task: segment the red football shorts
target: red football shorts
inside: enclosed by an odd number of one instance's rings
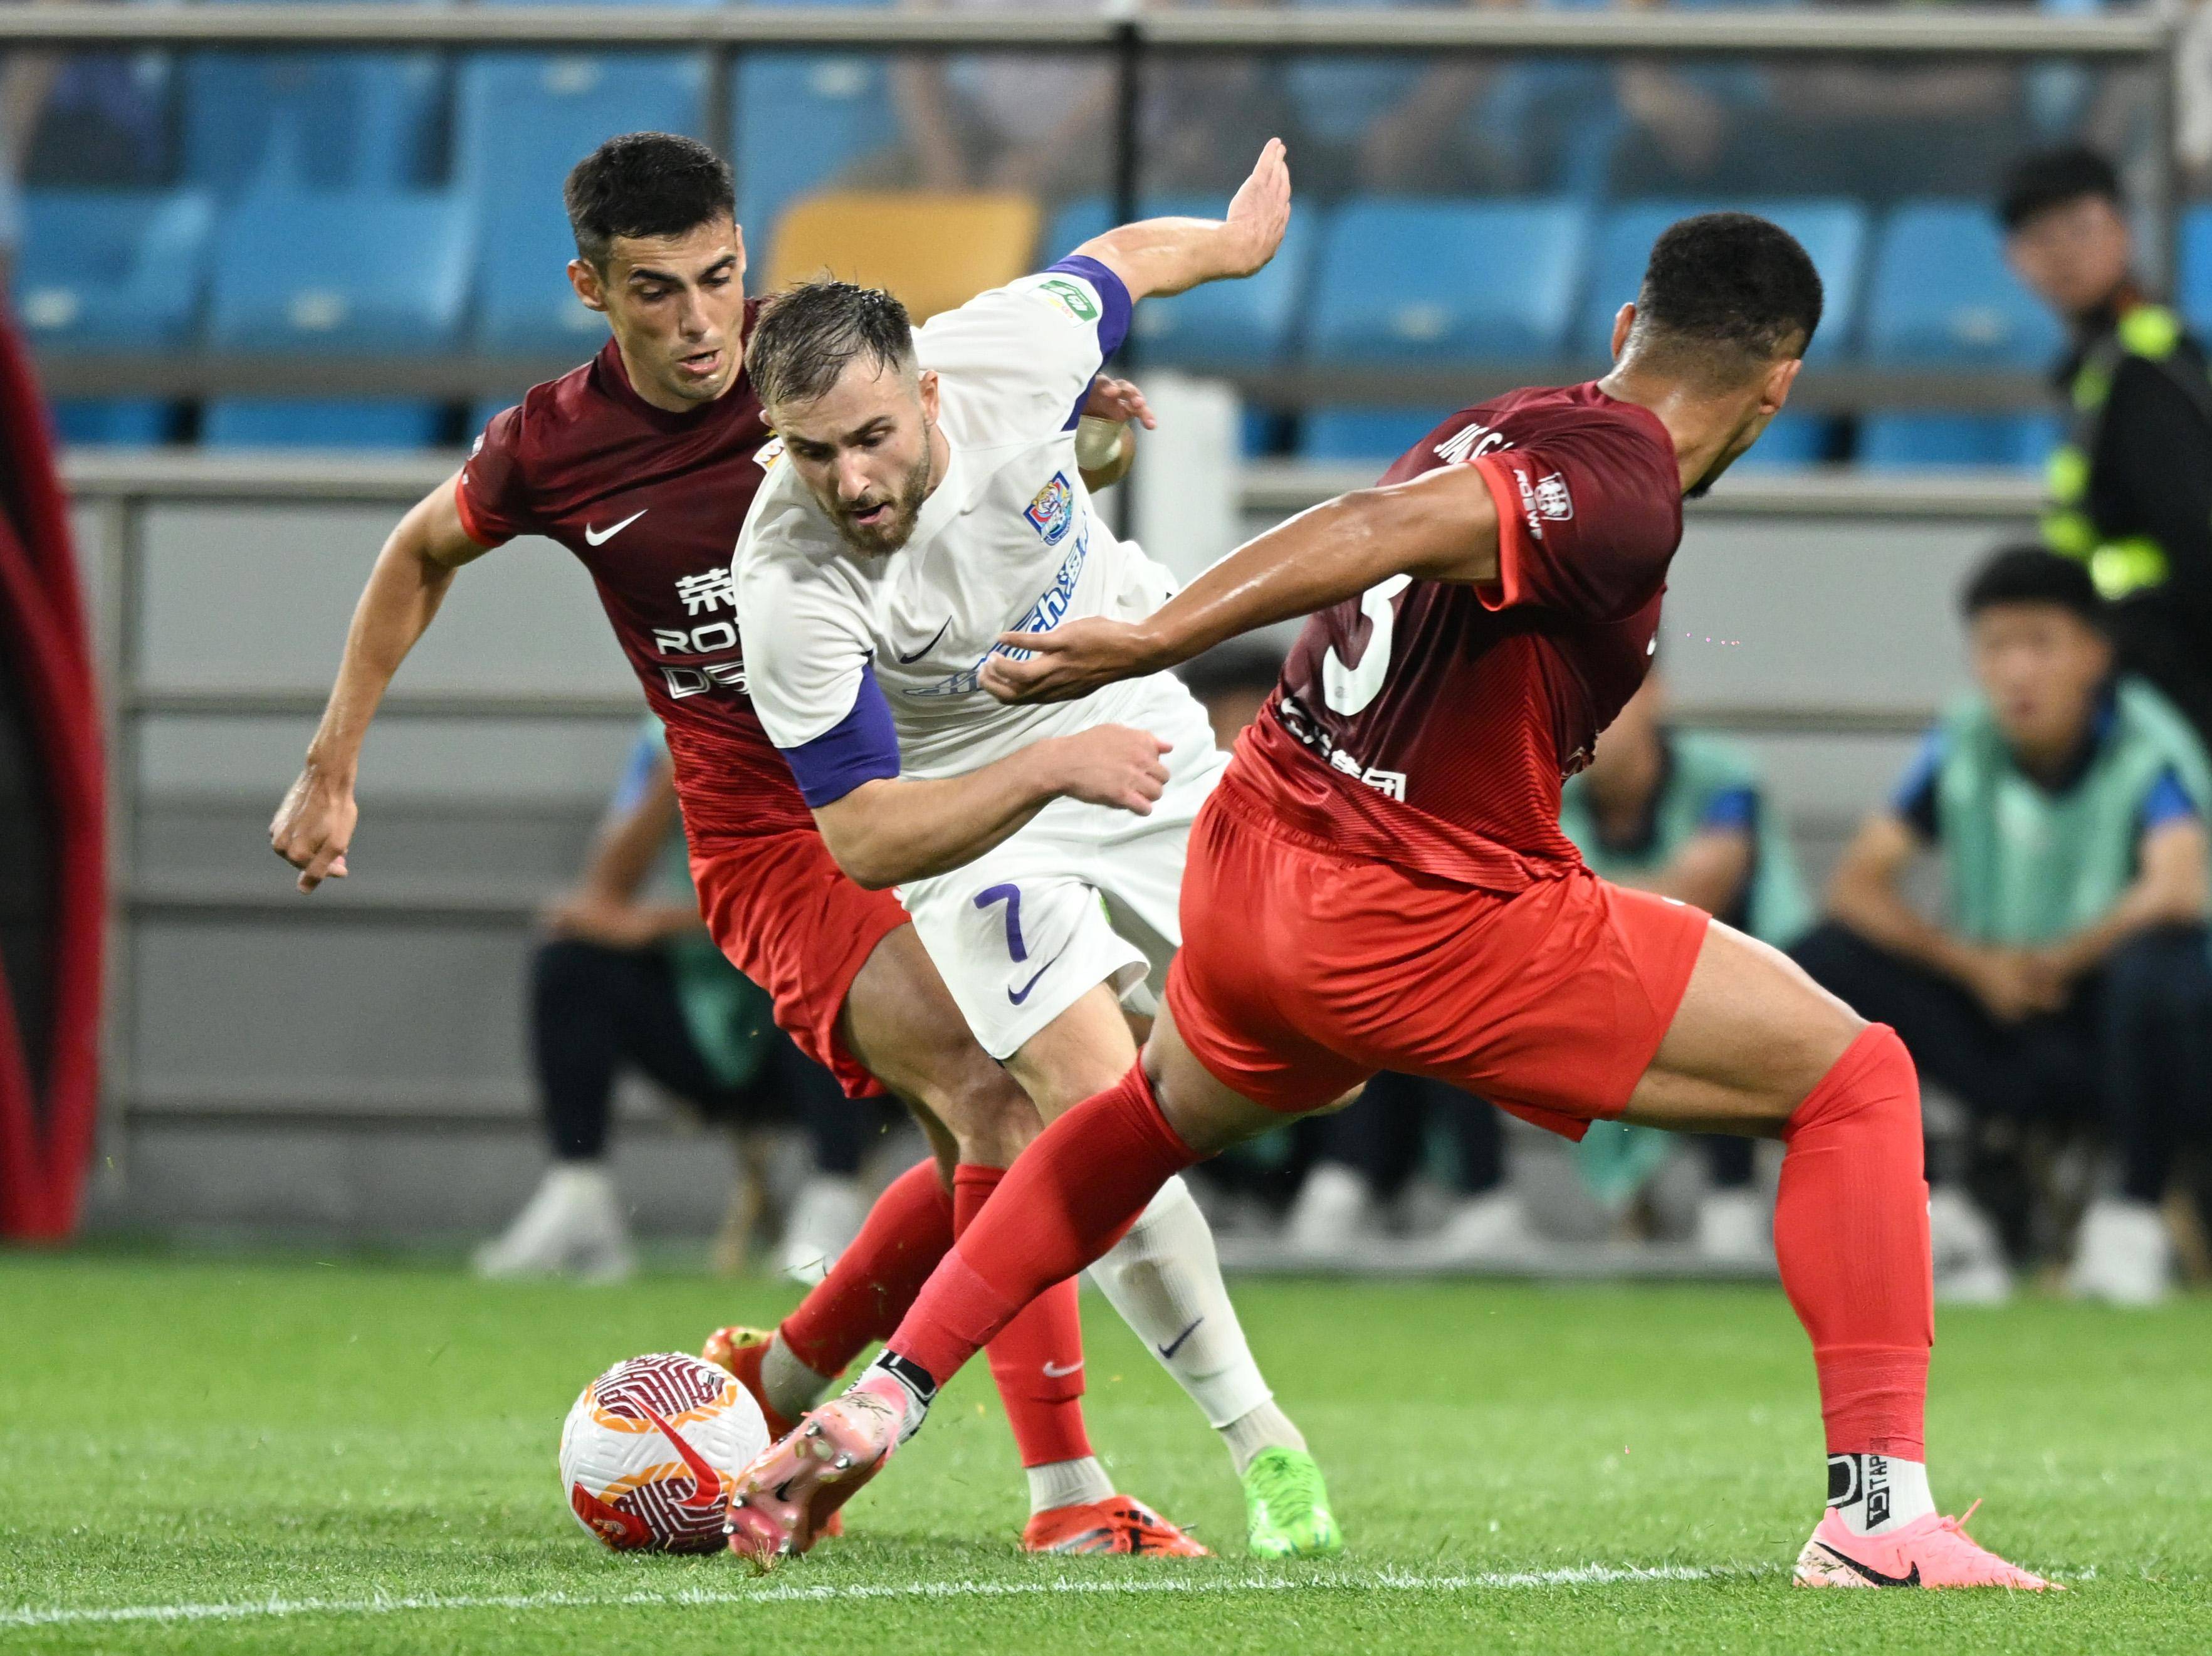
[[[734,966],[772,997],[775,1019],[807,1056],[828,1069],[851,1097],[878,1096],[885,1089],[846,1051],[837,1028],[854,979],[882,938],[910,921],[891,892],[866,890],[845,876],[812,828],[720,839],[692,851],[689,868],[711,937]]]
[[[1655,1054],[1684,993],[1709,920],[1702,910],[1607,884],[1584,868],[1512,894],[1484,891],[1379,861],[1310,847],[1279,836],[1218,793],[1195,822],[1182,894],[1182,947],[1168,977],[1167,1004],[1181,1036],[1211,1074],[1252,1101],[1292,1114],[1325,1106],[1378,1071],[1407,1071],[1455,1084],[1552,1131],[1579,1140],[1590,1120],[1618,1116]]]

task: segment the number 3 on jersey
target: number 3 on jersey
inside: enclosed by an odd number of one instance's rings
[[[1395,601],[1411,584],[1411,576],[1401,573],[1366,591],[1360,598],[1360,611],[1370,622],[1370,635],[1357,667],[1347,667],[1332,646],[1322,663],[1323,697],[1330,710],[1346,718],[1361,713],[1377,696],[1389,673],[1394,640]]]

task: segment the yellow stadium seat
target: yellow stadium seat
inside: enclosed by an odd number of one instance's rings
[[[1041,227],[1041,209],[1033,199],[1018,194],[848,191],[818,195],[793,204],[776,224],[767,265],[767,292],[824,275],[888,289],[905,304],[916,324],[1027,272]]]

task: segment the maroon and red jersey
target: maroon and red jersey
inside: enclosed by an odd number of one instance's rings
[[[1582,858],[1559,826],[1562,779],[1587,763],[1595,741],[1647,675],[1668,567],[1680,536],[1682,489],[1668,433],[1650,412],[1586,385],[1517,391],[1452,416],[1392,466],[1382,482],[1393,484],[1448,464],[1474,464],[1481,470],[1498,507],[1499,579],[1487,586],[1395,577],[1310,618],[1289,656],[1276,695],[1241,741],[1224,790],[1293,837],[1489,889],[1511,892],[1579,867]]]
[[[661,410],[634,391],[612,340],[587,364],[532,390],[520,404],[492,418],[461,474],[456,494],[463,527],[477,543],[491,547],[521,534],[541,534],[564,545],[589,569],[606,613],[655,713],[665,726],[687,830],[695,846],[718,837],[815,827],[787,766],[763,731],[748,696],[731,561],[744,518],[764,474],[759,458],[771,436],[744,371],[717,400],[686,413]],[[757,301],[748,303],[744,328],[750,336]]]

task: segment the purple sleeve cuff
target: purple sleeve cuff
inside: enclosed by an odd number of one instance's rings
[[[818,737],[783,752],[807,805],[815,810],[836,802],[867,781],[896,778],[900,769],[899,749],[888,705],[874,677],[872,666],[864,666],[853,707],[838,724]]]
[[[1047,273],[1058,272],[1076,276],[1091,283],[1099,295],[1102,309],[1097,330],[1102,366],[1127,339],[1133,304],[1121,279],[1101,261],[1085,256],[1072,254],[1050,266]],[[1062,429],[1075,429],[1090,392],[1088,385],[1079,395]]]
[[[1099,296],[1103,312],[1097,324],[1097,342],[1102,361],[1112,356],[1127,337],[1133,305],[1124,282],[1111,269],[1095,258],[1078,254],[1066,257],[1051,266],[1047,273],[1059,272],[1075,276],[1089,282]]]

